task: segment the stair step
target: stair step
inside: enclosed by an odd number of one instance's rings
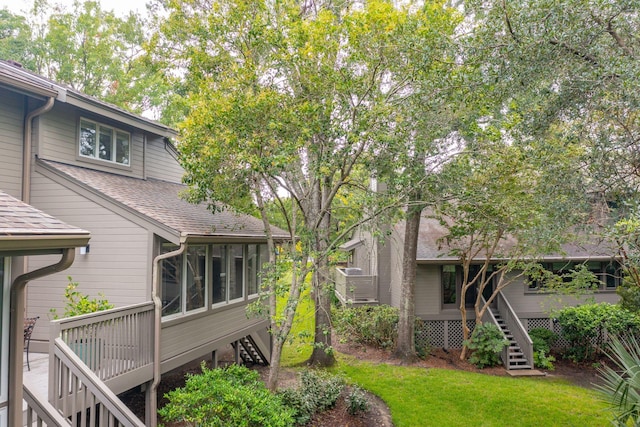
[[[513,366],[510,366],[510,369],[513,370],[520,370],[531,369],[533,368],[529,365],[517,365]]]

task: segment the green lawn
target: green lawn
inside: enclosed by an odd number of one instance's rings
[[[611,418],[604,403],[600,401],[594,391],[547,378],[521,378],[501,377],[444,369],[430,369],[369,363],[339,354],[337,366],[333,370],[342,374],[351,382],[357,384],[382,398],[390,408],[394,425],[398,427],[443,426],[580,426],[609,426]],[[294,341],[285,347],[282,366],[295,366],[306,360],[311,355],[311,339],[304,331],[313,332],[313,302],[307,297],[301,302],[292,334]]]
[[[603,402],[599,401],[594,391],[545,378],[520,378],[502,377],[451,370],[417,368],[366,363],[346,357],[340,357],[336,371],[343,373],[347,378],[382,398],[390,408],[395,427],[441,426],[610,426],[610,417]]]

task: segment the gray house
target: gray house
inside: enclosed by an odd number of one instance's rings
[[[155,425],[155,389],[162,373],[204,356],[210,356],[229,343],[235,346],[237,357],[266,364],[271,354],[267,320],[247,316],[245,308],[257,297],[260,286],[260,268],[266,258],[266,239],[261,220],[227,210],[212,214],[204,204],[192,205],[183,199],[182,171],[171,139],[177,136],[174,130],[28,72],[15,63],[0,62],[0,190],[64,222],[91,233],[91,241],[77,249],[75,261],[66,271],[31,280],[26,289],[26,315],[44,319],[34,330],[31,350],[51,353],[48,402],[72,422],[83,415],[86,403],[78,404],[78,389],[62,390],[71,382],[60,378],[77,378],[80,383],[97,382],[92,395],[117,423],[137,425],[115,399],[114,395],[142,384],[148,393],[147,425]],[[52,308],[62,313],[67,275],[80,284],[78,290],[95,297],[101,294],[117,308],[109,311],[52,322],[49,329],[46,324]],[[12,263],[9,278],[59,262],[59,255],[26,256],[23,263]],[[287,239],[286,232],[274,229],[274,238]],[[78,344],[89,344],[93,347],[79,351]]]
[[[434,219],[422,217],[416,259],[417,273],[415,287],[415,313],[425,324],[425,332],[432,346],[447,348],[460,348],[462,344],[462,326],[459,308],[462,279],[461,262],[450,254],[450,250],[442,239],[447,231]],[[382,244],[365,231],[358,231],[353,239],[343,245],[341,249],[349,253],[347,268],[337,269],[335,273],[336,295],[344,304],[388,304],[399,307],[404,223],[394,226],[389,238]],[[512,355],[505,353],[503,360],[509,369],[528,368],[532,366],[532,345],[527,331],[539,327],[558,329],[550,317],[552,309],[579,304],[583,301],[573,297],[556,295],[545,291],[539,284],[520,276],[499,293],[484,321],[493,322],[501,327],[507,336],[512,336]],[[615,250],[605,244],[586,244],[582,245],[565,245],[562,254],[547,255],[540,260],[544,267],[555,272],[569,271],[578,263],[585,263],[589,269],[600,278],[600,287],[591,297],[597,302],[618,302],[616,291],[621,276]],[[468,309],[472,307],[477,294],[471,289],[466,296]],[[475,325],[474,310],[467,310],[470,329]],[[478,265],[486,260],[476,259]]]

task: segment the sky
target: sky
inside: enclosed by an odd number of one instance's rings
[[[145,5],[148,0],[100,0],[101,6],[103,10],[112,10],[119,16],[124,16],[130,11],[134,11],[143,14],[147,13]],[[25,15],[26,11],[30,10],[33,4],[33,0],[0,0],[0,9],[7,7],[12,13]],[[74,0],[48,0],[49,3],[54,4],[60,4],[65,6],[70,10]]]

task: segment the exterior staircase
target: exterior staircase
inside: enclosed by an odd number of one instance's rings
[[[238,352],[240,357],[245,365],[249,364],[256,365],[254,364],[268,365],[268,360],[259,349],[258,346],[251,336],[246,336],[235,342],[231,344]]]
[[[532,361],[528,361],[520,346],[509,329],[506,323],[501,316],[496,310],[493,310],[493,315],[498,325],[502,331],[505,337],[509,342],[507,350],[507,369],[512,370],[521,370],[532,369]]]

